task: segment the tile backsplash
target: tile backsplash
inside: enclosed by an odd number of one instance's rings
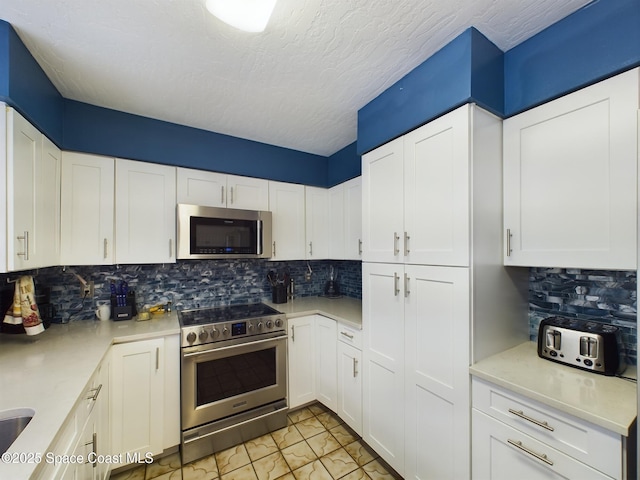
[[[530,268],[529,279],[529,332],[532,341],[537,341],[538,328],[541,320],[550,316],[561,316],[598,321],[618,326],[622,329],[622,336],[629,364],[637,365],[637,292],[636,288],[637,278],[636,271],[613,271],[546,268]]]
[[[13,279],[24,274],[34,275],[37,289],[50,290],[51,302],[56,312],[52,322],[58,323],[95,318],[94,312],[97,301],[110,299],[110,282],[127,281],[130,289],[135,291],[137,306],[164,304],[171,300],[175,309],[185,309],[257,302],[271,299],[271,286],[267,278],[269,271],[282,274],[286,271],[294,281],[295,297],[322,295],[332,266],[342,295],[355,298],[362,298],[362,284],[361,261],[296,261],[282,262],[263,260],[233,259],[235,260],[179,261],[174,264],[55,267],[0,276],[0,281],[5,287],[7,278]],[[81,284],[74,274],[78,274],[86,280],[95,282],[95,296],[82,302]],[[310,267],[312,272],[308,281],[307,276]]]

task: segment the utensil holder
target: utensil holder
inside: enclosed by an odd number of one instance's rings
[[[284,284],[279,284],[272,287],[272,302],[276,304],[287,303],[287,292],[286,288]]]

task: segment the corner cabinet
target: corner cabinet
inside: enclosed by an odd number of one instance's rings
[[[476,360],[509,348],[527,339],[526,302],[516,275],[509,275],[503,266],[501,250],[502,200],[501,119],[469,103],[363,156],[363,374],[363,439],[404,478],[469,479],[471,474],[469,365]]]
[[[306,245],[306,259],[310,260],[317,259],[325,259],[329,258],[329,238],[330,234],[329,213],[329,192],[327,188],[311,187],[305,187],[305,205]]]
[[[525,112],[504,121],[504,195],[505,265],[636,270],[638,125],[640,69],[636,68]]]
[[[61,152],[52,142],[12,108],[6,108],[6,182],[7,204],[6,218],[7,222],[7,271],[22,270],[57,265],[59,261],[60,237],[60,198]]]
[[[329,233],[329,259],[362,260],[362,188],[361,177],[357,177],[329,189],[329,220],[330,226]]]
[[[316,400],[315,379],[315,369],[316,363],[315,350],[315,316],[314,315],[288,319],[288,376],[288,398],[289,408],[292,409],[310,402]]]
[[[176,233],[176,168],[168,166],[121,159],[116,159],[115,206],[115,216],[117,220],[116,239],[116,263],[174,263],[176,259],[175,237]]]
[[[281,182],[269,181],[269,208],[272,213],[272,239],[273,245],[272,260],[300,260],[305,259],[305,186]]]
[[[61,207],[61,245],[60,262],[64,265],[108,265],[114,263],[114,206],[115,162],[113,158],[72,152],[64,152],[62,158]]]

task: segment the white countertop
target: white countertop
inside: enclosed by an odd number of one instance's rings
[[[276,304],[269,302],[264,302],[277,310],[287,315],[288,319],[306,315],[319,314],[335,320],[358,329],[362,329],[362,304],[361,300],[348,297],[333,298],[314,296],[310,297],[301,297],[290,300],[286,303]]]
[[[53,324],[42,334],[35,336],[0,334],[0,417],[3,411],[19,408],[29,408],[35,410],[35,415],[22,433],[7,452],[40,453],[44,456],[67,417],[82,394],[93,374],[112,344],[158,337],[180,333],[177,316],[174,312],[168,315],[154,316],[148,321],[78,321],[65,324]],[[0,461],[0,478],[27,479],[35,471],[36,464],[5,464]]]
[[[629,436],[630,428],[637,417],[637,386],[635,382],[616,377],[606,376],[555,363],[538,357],[537,346],[534,342],[526,342],[520,345],[485,359],[470,367],[471,374],[587,421],[624,436]]]

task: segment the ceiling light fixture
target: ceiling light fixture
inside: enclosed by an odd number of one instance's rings
[[[274,8],[277,0],[206,0],[206,6],[209,12],[224,22],[238,29],[249,32],[260,32],[264,31]]]

